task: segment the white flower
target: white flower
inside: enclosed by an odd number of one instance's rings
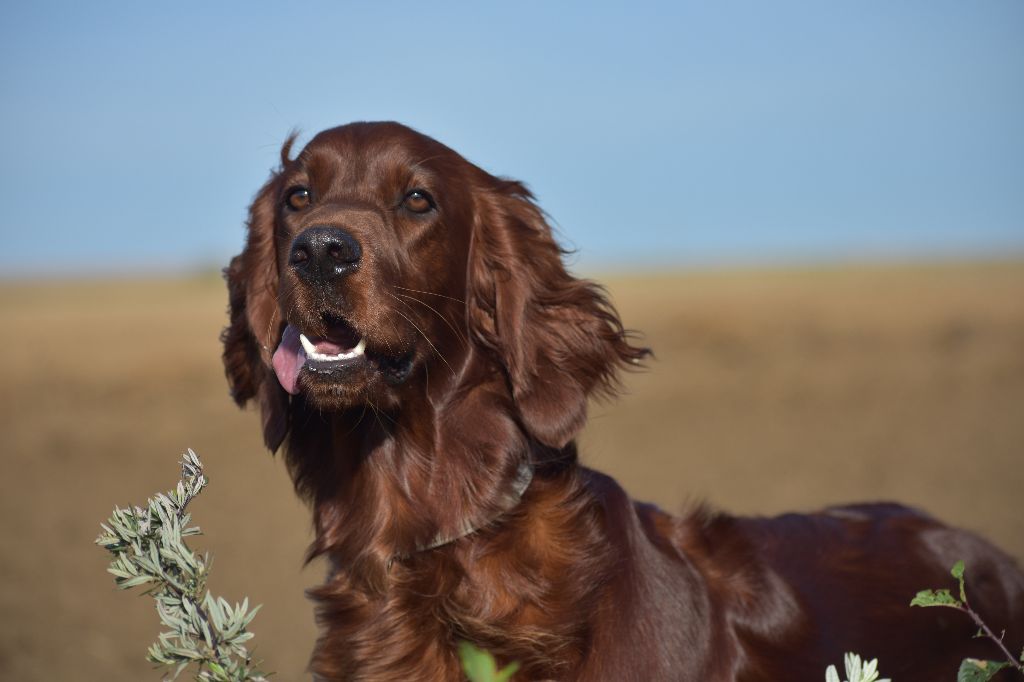
[[[863,663],[859,655],[852,653],[845,653],[844,660],[847,682],[891,682],[889,678],[878,679],[877,658]],[[842,682],[834,665],[829,665],[826,671],[826,682]]]

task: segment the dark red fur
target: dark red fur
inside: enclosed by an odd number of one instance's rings
[[[251,205],[247,246],[227,269],[232,319],[224,334],[224,363],[236,402],[258,401],[268,448],[284,447],[296,489],[313,507],[316,538],[309,555],[329,558],[328,582],[312,591],[322,631],[310,664],[317,677],[332,680],[461,680],[455,645],[466,639],[522,666],[521,680],[822,680],[828,663],[839,664],[846,650],[878,658],[884,674],[900,682],[953,679],[962,656],[996,656],[993,645],[976,639],[970,619],[950,610],[909,608],[916,590],[952,584],[947,570],[958,558],[967,562],[969,598],[1017,652],[1024,641],[1024,578],[1012,559],[978,538],[897,505],[869,505],[773,518],[740,518],[699,510],[679,519],[629,499],[612,479],[578,465],[574,440],[584,423],[588,398],[615,393],[617,371],[640,361],[648,352],[632,343],[600,286],[569,275],[543,214],[522,184],[490,175],[431,139],[394,123],[358,123],[320,133],[294,160],[286,143],[281,163]],[[315,331],[325,309],[349,317],[375,353],[413,356],[411,377],[396,387],[372,378],[326,391],[309,386],[292,398],[279,385],[269,363],[287,320]],[[365,254],[358,270],[328,294],[313,292],[289,272],[286,255],[292,238],[313,220],[344,226],[358,238]],[[427,183],[439,209],[427,218],[403,214],[399,205],[404,191]],[[309,220],[282,209],[284,192],[299,181],[315,189]],[[523,461],[534,467],[534,479],[518,505],[503,514],[502,497]],[[438,533],[453,535],[466,519],[484,525],[474,533],[434,549],[418,551]]]

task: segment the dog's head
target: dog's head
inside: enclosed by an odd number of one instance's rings
[[[480,376],[480,365],[501,376],[517,420],[530,436],[551,447],[563,447],[581,428],[589,394],[614,387],[618,365],[637,362],[647,351],[629,344],[619,319],[598,286],[570,276],[544,217],[523,184],[489,175],[437,141],[396,123],[356,123],[321,132],[293,160],[290,139],[281,152],[281,166],[257,194],[250,210],[246,248],[225,271],[230,293],[230,325],[223,334],[225,369],[237,403],[259,398],[267,447],[277,450],[289,428],[289,403],[295,395],[322,413],[365,408],[399,413],[410,400],[446,400]]]

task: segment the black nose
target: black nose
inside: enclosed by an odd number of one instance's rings
[[[361,245],[350,233],[337,227],[325,226],[316,226],[305,230],[292,241],[289,264],[302,279],[312,283],[326,283],[345,275],[355,269],[362,255]]]

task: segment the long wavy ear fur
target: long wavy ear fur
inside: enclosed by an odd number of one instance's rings
[[[289,397],[277,380],[271,365],[273,353],[280,339],[283,325],[278,309],[277,296],[279,279],[274,227],[278,174],[274,173],[257,194],[249,210],[247,242],[244,251],[234,258],[224,271],[229,293],[229,325],[222,333],[224,367],[233,398],[241,407],[253,398],[257,398],[261,414],[265,444],[273,453],[279,448],[288,431]],[[294,138],[293,134],[281,150],[282,165],[287,163]]]
[[[545,445],[561,449],[577,435],[585,422],[588,397],[594,394],[614,395],[618,387],[619,368],[637,364],[651,351],[632,345],[619,317],[600,285],[570,276],[562,261],[563,253],[528,189],[516,181],[498,180],[477,211],[468,277],[469,326],[477,342],[496,353],[505,369],[522,425],[532,436]]]

